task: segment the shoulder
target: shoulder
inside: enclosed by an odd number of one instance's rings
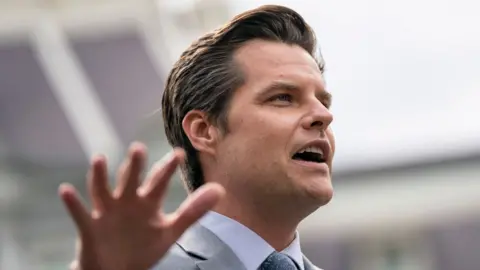
[[[198,270],[196,263],[194,258],[192,257],[176,243],[163,258],[153,267],[149,270],[162,270],[166,269],[171,270]]]

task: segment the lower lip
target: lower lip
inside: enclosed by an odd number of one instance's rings
[[[292,160],[295,164],[311,169],[325,171],[329,172],[329,167],[325,162],[321,163],[312,162],[299,160]]]

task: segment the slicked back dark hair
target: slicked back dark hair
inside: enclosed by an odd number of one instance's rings
[[[164,125],[166,136],[171,146],[183,148],[186,152],[186,161],[182,169],[182,176],[190,192],[201,186],[204,182],[202,170],[196,149],[191,144],[182,127],[183,118],[190,110],[199,110],[205,112],[210,121],[224,132],[228,132],[227,127],[227,117],[229,102],[235,90],[244,84],[244,77],[241,70],[234,61],[233,57],[236,50],[247,42],[253,40],[265,40],[300,46],[316,59],[322,72],[324,67],[322,58],[316,55],[316,40],[315,33],[299,14],[290,8],[274,5],[265,5],[238,15],[221,27],[201,37],[190,45],[173,67],[168,77],[163,95],[162,106]]]

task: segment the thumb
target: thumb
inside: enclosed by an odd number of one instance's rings
[[[177,211],[171,214],[171,228],[173,236],[177,239],[192,225],[201,218],[204,214],[215,206],[225,194],[224,188],[220,185],[216,183],[207,183],[198,189],[187,198],[180,206]]]

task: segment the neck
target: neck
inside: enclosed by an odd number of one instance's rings
[[[277,205],[266,206],[256,202],[250,198],[249,203],[245,203],[245,201],[239,200],[232,194],[226,194],[225,199],[218,203],[216,207],[213,210],[218,213],[233,219],[247,227],[261,237],[277,251],[281,251],[290,245],[294,238],[297,227],[301,219],[286,215],[284,211],[279,211],[281,207]]]

